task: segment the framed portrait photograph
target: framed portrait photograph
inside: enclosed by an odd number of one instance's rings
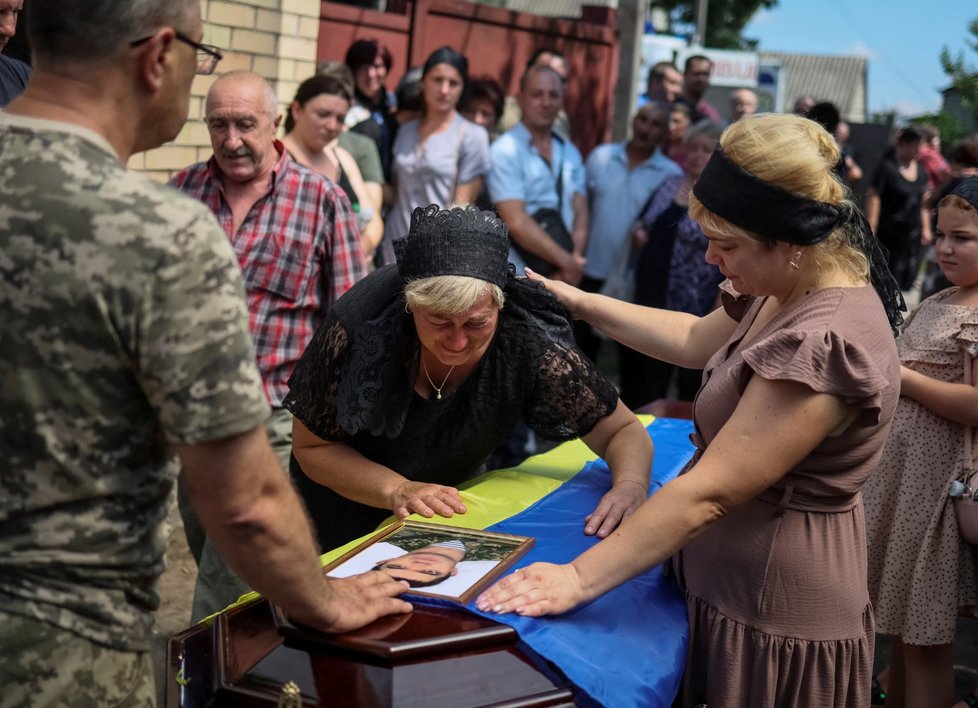
[[[409,594],[444,598],[466,604],[527,552],[533,544],[534,538],[408,520],[396,523],[384,529],[324,568],[329,577],[342,578],[376,569],[410,584]]]

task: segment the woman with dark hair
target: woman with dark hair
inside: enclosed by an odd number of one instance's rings
[[[889,150],[875,172],[866,199],[866,215],[873,232],[889,253],[889,267],[903,291],[908,291],[913,286],[922,245],[927,245],[932,241],[930,216],[927,208],[928,192],[928,176],[916,160],[923,138],[915,128],[909,127],[898,131],[895,146]]]
[[[392,169],[394,200],[387,217],[383,250],[385,258],[393,257],[392,243],[407,236],[412,211],[417,207],[432,204],[442,207],[475,202],[489,167],[489,139],[486,129],[467,120],[456,110],[467,81],[468,63],[465,57],[447,46],[433,52],[423,66],[421,83],[423,102],[422,116],[399,127],[393,150]]]
[[[390,178],[390,163],[394,132],[394,123],[392,102],[387,90],[385,82],[393,64],[393,57],[387,45],[375,39],[368,38],[355,41],[348,49],[344,61],[353,73],[355,86],[352,106],[345,119],[345,123],[349,128],[367,120],[373,121],[379,129],[377,143],[386,180]]]
[[[365,258],[370,259],[383,237],[383,223],[372,203],[358,166],[351,154],[337,144],[343,128],[344,118],[350,108],[351,98],[346,85],[340,80],[331,76],[318,75],[304,81],[299,87],[285,119],[285,132],[283,143],[293,160],[323,175],[341,187],[347,195],[355,212],[362,239],[361,243]]]
[[[496,138],[498,122],[504,109],[505,93],[500,84],[494,79],[488,76],[482,76],[469,81],[460,104],[459,111],[465,118],[487,130],[491,139]]]

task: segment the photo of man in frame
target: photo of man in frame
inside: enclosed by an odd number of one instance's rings
[[[409,522],[391,533],[380,534],[375,540],[369,541],[338,562],[327,574],[331,577],[346,577],[370,570],[378,570],[394,578],[406,581],[412,590],[417,593],[461,600],[494,571],[504,561],[510,558],[527,544],[527,539],[496,534],[474,534],[470,531],[451,527]]]

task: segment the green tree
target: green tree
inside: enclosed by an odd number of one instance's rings
[[[940,134],[942,151],[947,155],[953,146],[966,136],[961,124],[955,116],[947,112],[942,112],[921,115],[913,118],[909,121],[914,125],[923,124],[929,124],[937,128]]]
[[[759,9],[771,9],[777,5],[778,0],[709,0],[704,47],[743,50],[751,50],[756,48],[757,40],[742,37],[741,33],[744,27]],[[696,22],[697,0],[651,0],[651,7],[660,8],[668,13],[675,33],[691,34]]]
[[[946,45],[941,51],[940,60],[944,72],[951,78],[953,87],[960,92],[964,105],[972,112],[975,122],[978,123],[978,69],[972,67],[966,63],[963,50],[953,57]],[[968,29],[972,38],[965,41],[974,51],[978,52],[978,16],[969,25]]]

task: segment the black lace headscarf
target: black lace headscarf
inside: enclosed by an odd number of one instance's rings
[[[850,200],[836,205],[807,198],[761,179],[734,161],[718,146],[693,188],[693,194],[707,209],[733,224],[768,241],[782,241],[803,246],[810,246],[825,240],[839,227],[844,227],[850,244],[865,254],[869,263],[871,283],[879,296],[893,331],[903,322],[902,312],[907,309],[898,284],[890,272],[886,252],[874,235],[864,215]]]
[[[978,176],[972,176],[963,180],[950,191],[947,196],[956,196],[968,202],[978,211]]]
[[[481,210],[471,205],[442,210],[436,205],[414,208],[408,235],[394,242],[398,269],[405,282],[436,276],[453,275],[476,278],[504,288],[507,283],[510,268],[508,263],[509,239],[506,225],[491,212]]]

